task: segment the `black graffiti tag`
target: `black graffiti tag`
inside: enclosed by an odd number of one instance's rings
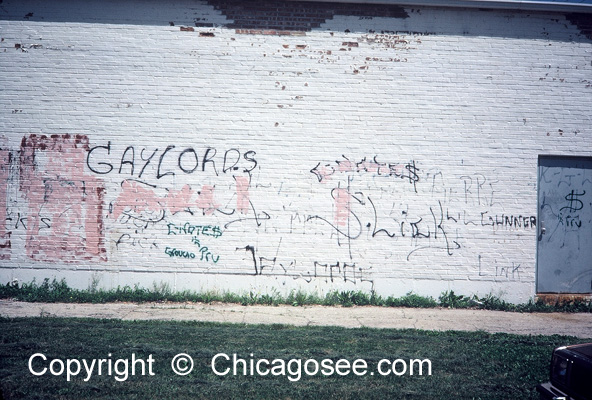
[[[569,205],[561,208],[560,211],[562,211],[566,209],[570,212],[574,212],[583,209],[584,205],[582,201],[577,197],[583,196],[586,194],[586,190],[581,193],[577,193],[573,190],[568,194],[564,197],[569,203]]]

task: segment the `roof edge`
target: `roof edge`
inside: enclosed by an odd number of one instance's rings
[[[430,6],[439,7],[462,8],[497,9],[531,11],[543,11],[567,13],[592,13],[592,4],[568,2],[536,1],[522,1],[492,0],[444,0],[376,0],[288,0],[292,1],[326,2],[341,3],[373,4],[407,6]]]

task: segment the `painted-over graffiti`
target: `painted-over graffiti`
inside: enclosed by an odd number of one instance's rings
[[[0,154],[5,162],[0,170],[0,211],[6,223],[0,227],[0,259],[9,260],[12,254],[11,235],[23,231],[26,235],[27,257],[37,261],[62,261],[91,260],[116,263],[141,255],[174,268],[204,268],[210,273],[260,275],[313,282],[317,281],[375,285],[376,262],[388,260],[398,266],[413,265],[427,256],[438,255],[465,257],[468,232],[530,232],[537,226],[536,216],[523,212],[510,212],[497,200],[498,180],[464,170],[452,175],[416,159],[408,161],[382,161],[380,156],[352,157],[342,156],[334,161],[320,161],[303,170],[301,178],[313,182],[309,193],[298,193],[310,199],[309,207],[292,208],[294,192],[285,192],[283,186],[292,182],[261,181],[259,170],[266,168],[256,156],[257,151],[234,148],[220,150],[206,146],[131,146],[109,141],[91,146],[86,136],[55,135],[50,137],[31,135],[24,138],[18,152],[1,149]],[[480,258],[475,276],[520,279],[518,268],[497,266],[491,274]],[[579,192],[571,191],[565,196],[564,223],[578,226]],[[28,207],[13,207],[8,202],[8,189],[16,183]],[[262,209],[262,203],[272,208]]]
[[[379,177],[387,177],[404,179],[414,186],[419,180],[418,169],[413,160],[407,163],[385,162],[379,161],[376,155],[370,161],[365,157],[360,160],[355,162],[342,155],[341,159],[336,160],[333,162],[321,164],[320,162],[310,170],[318,179],[322,183],[335,178],[339,179],[341,174],[363,174],[367,173]]]
[[[17,214],[15,229],[21,223],[26,230],[26,253],[31,259],[44,262],[59,261],[74,263],[84,260],[106,261],[103,215],[103,200],[106,189],[100,180],[84,172],[84,159],[89,146],[88,137],[81,135],[31,135],[22,139],[18,160],[20,191],[28,206]]]
[[[318,179],[319,183],[328,183],[330,178],[335,186],[328,192],[333,202],[333,216],[314,214],[306,216],[306,223],[317,221],[329,227],[336,236],[338,246],[346,245],[351,261],[357,259],[352,249],[352,241],[370,241],[377,238],[386,238],[405,248],[406,253],[405,260],[410,261],[412,256],[424,251],[442,251],[452,257],[461,247],[467,226],[491,227],[494,231],[499,229],[516,230],[530,230],[536,227],[536,216],[494,214],[492,208],[495,204],[495,181],[488,180],[483,174],[461,175],[453,179],[449,188],[444,182],[448,181],[441,172],[432,170],[425,172],[419,167],[420,163],[415,160],[405,164],[390,164],[378,162],[376,156],[369,165],[366,160],[353,164],[343,155],[342,159],[331,163],[318,163],[311,171]],[[385,182],[376,182],[373,177],[396,176],[412,185],[412,190],[402,190],[393,183],[385,195]],[[416,204],[426,204],[418,208]],[[405,176],[402,171],[408,171]]]
[[[10,223],[12,219],[7,215],[8,205],[7,201],[8,189],[8,185],[11,178],[11,170],[13,163],[13,155],[9,150],[0,148],[0,260],[9,260],[11,256],[11,241],[10,237],[12,233],[12,229],[6,226],[5,221]]]

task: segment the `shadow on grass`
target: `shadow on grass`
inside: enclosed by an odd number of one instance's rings
[[[280,325],[238,325],[198,322],[136,321],[48,318],[0,318],[0,387],[5,399],[37,398],[100,399],[122,398],[195,399],[217,398],[256,399],[364,399],[409,398],[435,399],[446,398],[509,398],[536,399],[535,385],[547,380],[551,351],[557,346],[584,342],[573,337],[551,336],[524,336],[478,332],[437,332],[364,328],[350,329],[335,327],[299,327]],[[104,360],[101,374],[94,368],[90,374],[83,368],[68,381],[66,374],[68,359],[86,360],[89,365],[94,360]],[[174,375],[170,361],[179,353],[189,354],[194,362],[194,368],[188,376]],[[335,367],[341,358],[351,364],[361,358],[368,365],[364,374],[347,373],[338,374]],[[131,359],[154,360],[150,374],[137,363],[132,375]],[[257,373],[256,363],[263,358],[269,363],[258,364],[264,376]],[[421,373],[412,360],[424,361]],[[235,376],[233,357],[239,360]],[[38,375],[47,368],[43,375],[33,376],[28,364]],[[39,356],[31,360],[33,354],[43,354],[46,360]],[[333,365],[332,372],[322,366]],[[53,369],[55,376],[49,371],[54,359]],[[65,365],[64,372],[60,373],[60,365]],[[394,363],[396,374],[390,369]]]

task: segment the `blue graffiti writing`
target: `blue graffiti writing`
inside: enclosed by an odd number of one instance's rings
[[[179,250],[175,248],[166,247],[165,249],[165,253],[171,257],[177,257],[191,259],[195,258],[195,254],[191,252]]]
[[[201,236],[200,235],[206,236],[210,236],[216,238],[220,237],[223,234],[219,226],[203,225],[193,225],[188,222],[182,225],[177,225],[173,223],[167,223],[168,231],[168,235],[184,235],[184,234]]]
[[[194,236],[191,241],[199,248],[199,253],[201,253],[201,257],[200,259],[201,261],[205,260],[207,262],[212,261],[216,264],[219,260],[220,258],[219,254],[218,256],[214,256],[211,251],[209,251],[208,247],[204,246],[202,246],[200,241],[198,237]],[[210,259],[211,256],[211,261]]]

